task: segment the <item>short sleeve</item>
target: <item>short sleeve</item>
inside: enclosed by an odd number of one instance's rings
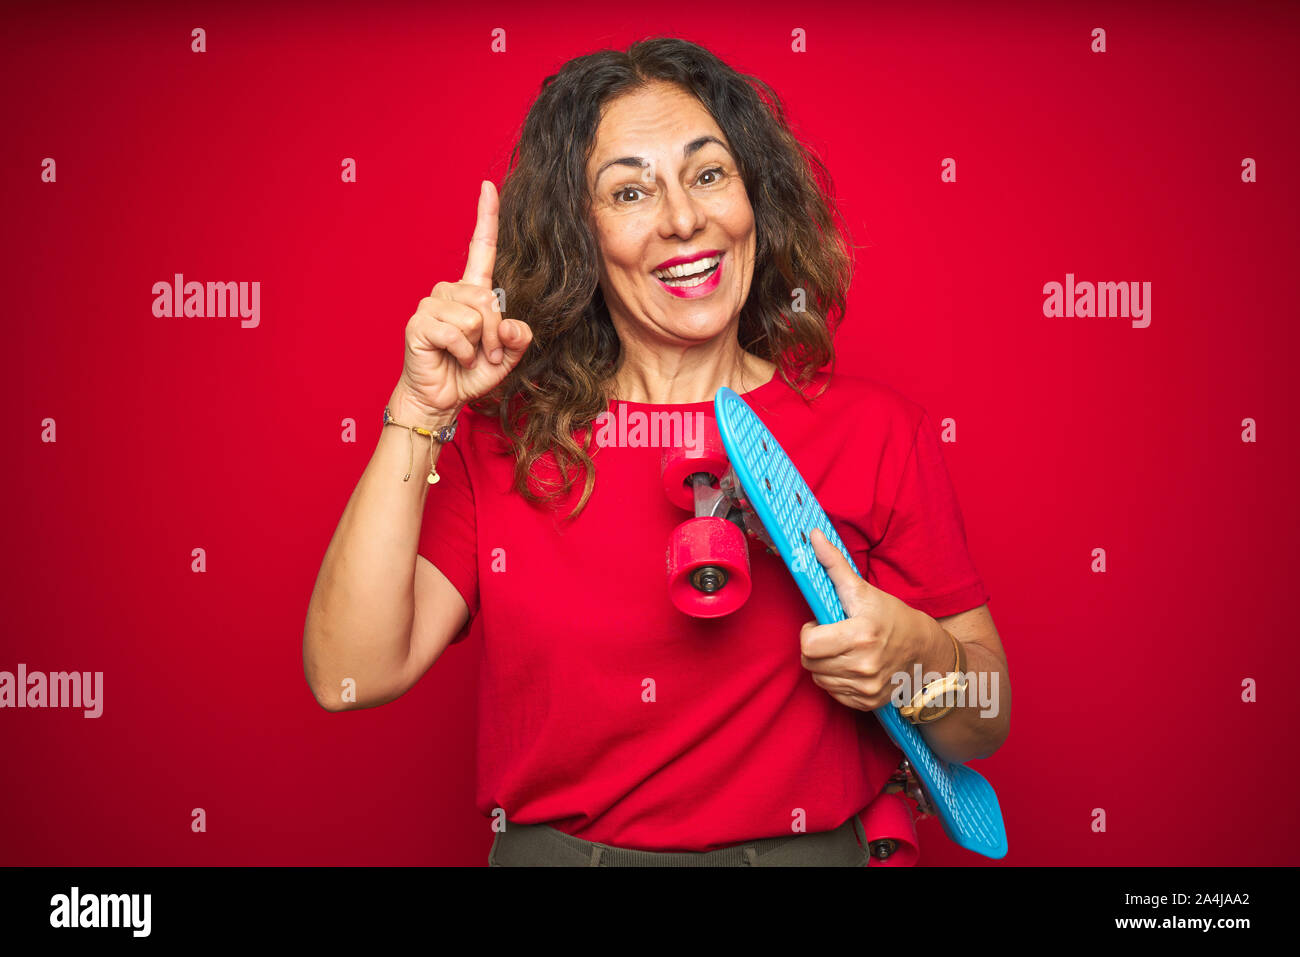
[[[983,605],[990,597],[969,554],[962,515],[944,459],[938,436],[927,414],[922,412],[881,539],[869,552],[867,581],[935,618],[956,614]]]
[[[443,445],[438,454],[436,469],[439,479],[428,491],[420,531],[417,553],[435,566],[459,592],[469,608],[467,623],[453,639],[453,644],[466,638],[479,607],[475,505],[472,487],[462,451],[453,441]],[[412,475],[412,480],[424,481],[424,476]]]

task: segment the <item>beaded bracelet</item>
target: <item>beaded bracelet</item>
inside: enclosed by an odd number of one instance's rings
[[[397,422],[392,418],[390,408],[386,406],[384,410],[383,426],[394,425],[408,429],[410,433],[410,456],[407,473],[403,478],[404,482],[409,480],[413,470],[414,452],[414,443],[413,434],[418,433],[431,438],[430,451],[430,471],[426,481],[431,485],[436,484],[440,478],[437,474],[434,467],[434,441],[441,443],[449,442],[454,436],[457,425],[456,421],[435,431],[415,426],[404,425]]]

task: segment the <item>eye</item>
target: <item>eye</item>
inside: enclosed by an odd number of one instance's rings
[[[636,185],[626,185],[621,187],[612,194],[616,205],[628,205],[638,201],[638,197],[646,195],[646,190]],[[701,171],[697,179],[703,186],[716,185],[725,174],[725,169],[721,167],[712,167]],[[705,177],[711,177],[706,182]],[[630,193],[632,198],[627,198]]]

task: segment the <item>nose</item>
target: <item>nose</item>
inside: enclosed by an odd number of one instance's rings
[[[702,206],[688,191],[675,182],[669,182],[663,192],[663,202],[661,206],[659,226],[661,237],[665,239],[676,237],[688,239],[701,229],[706,224],[706,217]]]

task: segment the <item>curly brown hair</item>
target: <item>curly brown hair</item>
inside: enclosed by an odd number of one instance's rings
[[[506,294],[506,313],[526,319],[534,340],[520,363],[493,391],[470,405],[475,411],[498,420],[516,455],[514,489],[530,501],[553,503],[569,495],[578,467],[586,474],[582,497],[568,518],[579,515],[594,489],[595,468],[583,434],[609,405],[622,350],[598,281],[599,247],[588,223],[591,202],[585,173],[605,104],[657,81],[673,83],[698,99],[728,138],[754,211],[756,237],[753,279],[739,318],[738,338],[741,348],[775,364],[781,379],[801,392],[826,364],[834,365],[833,335],[844,314],[853,263],[825,164],[792,135],[780,99],[762,80],[736,71],[704,47],[678,38],[656,37],[632,44],[627,51],[603,50],[571,59],[544,81],[513,148],[500,194],[498,247],[493,279]],[[544,482],[535,466],[548,452],[554,456],[560,479]],[[805,310],[790,308],[796,288],[805,291]]]

